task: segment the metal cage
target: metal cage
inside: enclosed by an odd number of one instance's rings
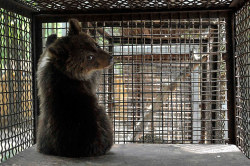
[[[45,46],[47,37],[52,34],[57,34],[59,38],[67,34],[68,27],[67,20],[74,17],[81,21],[83,30],[93,37],[101,47],[114,56],[114,63],[113,67],[103,72],[97,92],[100,104],[104,106],[108,115],[112,121],[114,132],[114,142],[118,144],[132,143],[189,144],[235,144],[249,157],[250,126],[249,101],[249,11],[250,2],[228,0],[216,1],[163,1],[141,0],[135,1],[123,0],[101,1],[97,0],[89,1],[72,0],[64,1],[56,0],[52,2],[47,0],[0,0],[1,53],[0,88],[0,162],[33,145],[36,141],[36,125],[39,112],[35,74],[37,69],[37,62]]]
[[[0,52],[1,56],[0,85],[0,134],[1,132],[0,141],[0,162],[31,146],[34,142],[33,140],[34,136],[33,101],[33,96],[32,65],[31,26],[31,18],[26,17],[2,8],[0,10],[1,15],[0,28],[1,34],[0,38],[1,42]]]
[[[250,68],[249,64],[250,58],[249,60],[250,54],[250,29],[249,31],[250,26],[250,22],[249,18],[250,12],[249,5],[250,7],[250,2],[248,2],[239,10],[235,14],[235,44],[236,48],[235,53],[236,67],[235,65],[236,73],[236,116],[236,143],[246,156],[250,157],[250,113],[249,104],[250,82],[249,78],[250,74],[249,72]]]

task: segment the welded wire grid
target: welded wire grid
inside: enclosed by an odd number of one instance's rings
[[[98,42],[101,47],[110,52],[114,57],[114,64],[112,68],[104,71],[97,94],[99,98],[99,102],[105,106],[108,116],[111,118],[114,130],[114,142],[120,144],[131,142],[144,143],[224,143],[228,140],[226,82],[226,71],[225,62],[221,56],[226,51],[225,32],[225,18],[170,19],[159,16],[159,19],[146,19],[134,20],[131,15],[132,20],[87,22],[82,23],[83,29],[89,33]],[[45,43],[47,36],[53,33],[61,33],[66,34],[67,28],[67,23],[43,23],[43,43]]]
[[[29,147],[33,144],[33,116],[32,109],[33,111],[32,100],[32,73],[31,50],[31,21],[30,19],[15,13],[6,10],[0,7],[1,18],[0,16],[0,52],[1,56],[0,71],[0,162],[1,162],[11,157],[17,153]]]
[[[154,8],[161,9],[173,9],[184,8],[182,9],[191,8],[203,8],[224,7],[228,7],[232,1],[233,0],[211,0],[207,1],[201,0],[167,0],[169,1],[163,0],[84,0],[86,1],[80,0],[52,0],[54,1],[48,0],[14,0],[16,1],[37,10],[38,11],[65,11],[70,10],[77,11],[85,11],[101,9],[156,9]]]
[[[47,37],[52,34],[56,34],[58,38],[59,38],[66,35],[67,33],[68,27],[69,27],[68,23],[62,22],[58,23],[43,23],[42,26],[42,38],[43,50],[45,50],[46,40],[47,42]]]
[[[236,115],[236,143],[238,146],[249,159],[250,157],[250,98],[249,100],[250,92],[250,47],[249,49],[250,43],[250,17],[249,19],[250,13],[250,2],[247,2],[242,8],[235,13],[235,34],[236,50],[235,54],[236,62]]]

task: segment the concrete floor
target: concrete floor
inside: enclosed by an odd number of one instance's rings
[[[87,158],[79,158],[75,159],[62,157],[50,156],[41,154],[37,152],[34,146],[20,153],[7,161],[0,164],[5,166],[9,165],[14,166],[22,165],[23,166],[78,166],[82,165],[91,166],[159,166],[239,166],[250,166],[250,160],[241,153],[236,146],[232,145],[180,145],[152,144],[127,144],[123,145],[114,145],[111,151],[107,155],[94,158],[95,157]]]

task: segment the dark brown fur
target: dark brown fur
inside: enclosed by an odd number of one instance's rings
[[[72,157],[95,156],[102,155],[109,151],[113,143],[113,134],[110,122],[103,108],[99,106],[95,92],[98,78],[100,74],[100,70],[109,66],[112,60],[110,55],[98,47],[95,41],[86,34],[82,32],[79,22],[75,19],[69,19],[70,28],[68,36],[60,38],[53,42],[43,54],[39,61],[37,76],[40,102],[40,113],[38,125],[37,140],[37,145],[38,151],[42,153],[63,156]]]

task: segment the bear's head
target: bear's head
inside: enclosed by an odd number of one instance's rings
[[[113,57],[105,51],[99,47],[95,40],[90,37],[89,35],[82,31],[79,21],[75,19],[69,19],[69,31],[67,36],[58,39],[53,43],[49,46],[48,50],[50,53],[50,57],[55,66],[68,75],[76,79],[80,79],[89,78],[92,72],[98,70],[103,69],[109,67],[112,63]]]

